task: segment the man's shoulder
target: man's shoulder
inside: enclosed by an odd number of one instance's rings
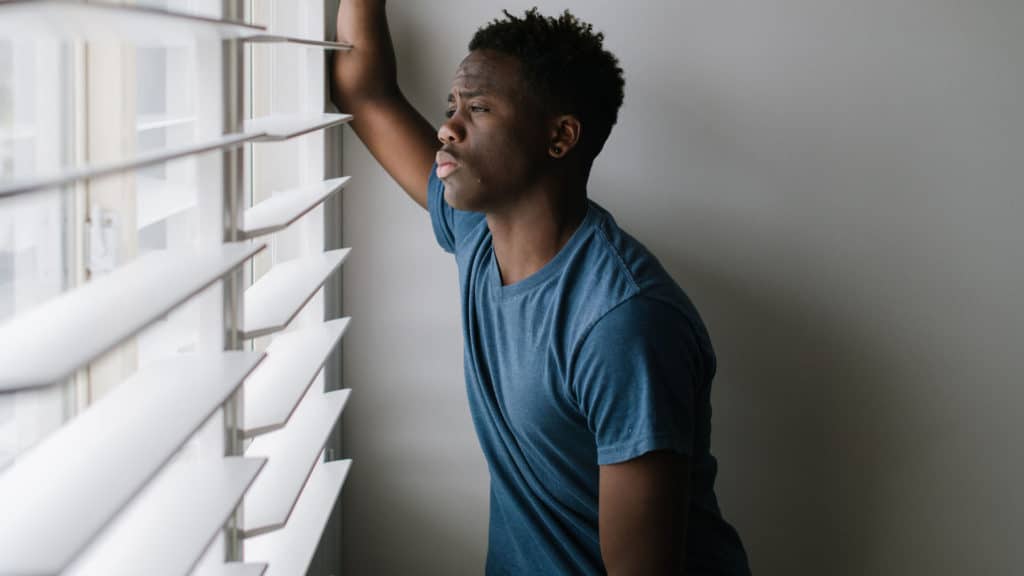
[[[591,208],[595,212],[591,231],[566,273],[565,286],[575,304],[571,311],[576,329],[572,339],[577,341],[609,314],[614,317],[614,322],[630,322],[633,329],[642,330],[645,325],[652,326],[651,322],[664,320],[688,324],[700,331],[705,330],[690,300],[671,276],[647,247],[620,227],[609,212],[592,201]]]
[[[623,273],[627,276],[638,292],[656,296],[666,288],[678,287],[675,281],[665,269],[651,250],[639,240],[621,227],[610,213],[598,204],[592,203],[599,216],[596,220],[596,237],[598,249],[614,257],[619,263]],[[664,297],[669,298],[671,294]]]
[[[582,288],[588,300],[600,302],[610,309],[631,298],[642,297],[682,309],[692,306],[672,276],[667,272],[658,259],[644,244],[619,226],[611,214],[595,202],[591,202],[591,209],[594,213],[591,233],[581,250],[580,280],[584,280]]]
[[[620,227],[608,211],[592,201],[590,209],[596,211],[593,228],[584,248],[586,264],[578,266],[584,271],[571,280],[567,289],[572,290],[579,303],[574,309],[570,348],[577,351],[587,340],[608,340],[604,336],[612,333],[648,337],[672,331],[681,331],[682,336],[691,341],[713,362],[714,354],[707,328],[690,298],[652,252],[640,241]]]

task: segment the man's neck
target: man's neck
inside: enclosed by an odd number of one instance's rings
[[[552,190],[542,190],[524,197],[514,206],[500,212],[489,212],[486,217],[491,232],[494,251],[501,275],[502,285],[509,285],[520,281],[532,275],[554,258],[581,224],[587,210],[585,182],[573,187],[565,186]]]

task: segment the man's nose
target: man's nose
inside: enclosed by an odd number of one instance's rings
[[[456,114],[446,120],[439,128],[437,134],[439,141],[445,144],[460,142],[464,139],[465,134],[464,129]]]

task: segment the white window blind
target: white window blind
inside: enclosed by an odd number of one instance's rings
[[[328,460],[323,447],[349,399],[350,390],[325,391],[322,369],[349,326],[349,319],[325,317],[323,285],[342,265],[350,249],[325,250],[323,203],[344,188],[349,178],[325,178],[323,130],[350,121],[348,114],[325,114],[324,51],[350,48],[323,38],[324,5],[317,0],[141,0],[136,1],[14,0],[0,6],[0,574],[207,575],[305,574],[352,462]]]

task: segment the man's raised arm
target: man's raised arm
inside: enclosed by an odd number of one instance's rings
[[[416,202],[426,209],[428,179],[439,143],[435,130],[426,119],[413,108],[398,87],[396,61],[386,19],[385,0],[341,0],[337,17],[337,40],[354,44],[351,52],[334,52],[332,87],[333,100],[341,110],[354,116],[351,126],[376,159]]]

